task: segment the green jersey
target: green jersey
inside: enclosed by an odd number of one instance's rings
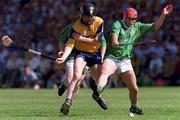
[[[103,47],[107,45],[106,42],[104,35],[102,36],[101,47]]]
[[[60,42],[64,44],[67,42],[70,30],[71,30],[73,24],[69,24],[71,25],[66,26],[62,31],[60,34],[59,41]]]
[[[152,31],[154,27],[154,23],[146,24],[139,22],[137,22],[133,25],[129,27],[126,26],[123,21],[118,21],[114,22],[111,29],[111,33],[114,33],[118,36],[118,40],[120,44],[117,48],[115,48],[112,46],[110,38],[108,40],[107,51],[106,55],[110,55],[117,59],[130,58],[131,58],[132,54],[132,53],[134,46],[133,44],[125,44],[128,43],[135,43],[139,41],[141,37],[147,33],[147,32]]]

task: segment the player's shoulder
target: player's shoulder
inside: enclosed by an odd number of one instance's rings
[[[139,27],[137,28],[142,27],[148,23],[144,23],[139,21],[135,23],[134,26],[135,27]]]
[[[112,23],[115,24],[121,25],[122,23],[122,21],[117,20]]]
[[[135,23],[135,25],[139,25],[143,24],[143,23],[139,21]]]
[[[94,15],[95,22],[101,23],[105,22],[104,21],[101,17],[95,16]]]
[[[73,24],[70,24],[66,26],[65,29],[69,29],[72,28]]]
[[[63,30],[64,31],[68,31],[72,28],[73,24],[70,24],[66,26],[65,27]]]
[[[82,25],[80,19],[77,20],[73,23],[72,28],[74,28],[78,27]]]
[[[121,22],[123,21],[119,21],[118,20],[114,21],[112,25],[114,26],[118,26],[121,27],[123,23]]]

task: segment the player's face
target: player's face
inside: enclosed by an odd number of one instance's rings
[[[92,24],[94,18],[93,17],[95,16],[87,15],[83,15],[83,22],[87,23],[88,24]]]
[[[137,19],[138,18],[127,17],[125,20],[127,26],[129,27],[136,23]]]

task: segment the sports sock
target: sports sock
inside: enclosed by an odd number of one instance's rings
[[[138,104],[131,104],[131,107],[138,107]]]
[[[97,86],[97,90],[100,95],[103,91],[105,87],[100,85],[99,83]]]
[[[61,86],[65,89],[67,89],[66,85],[64,84]]]

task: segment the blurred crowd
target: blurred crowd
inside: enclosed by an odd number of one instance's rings
[[[155,33],[150,33],[142,38],[142,41],[157,40],[157,44],[148,44],[136,45],[132,62],[137,76],[138,84],[142,86],[151,86],[180,85],[180,25],[180,0],[96,0],[98,8],[98,15],[104,19],[105,23],[105,34],[108,34],[113,21],[122,19],[123,10],[130,6],[136,8],[139,13],[139,18],[138,20],[145,23],[152,22],[158,18],[162,10],[167,4],[174,4],[174,9],[173,14],[166,18],[165,22],[160,30]],[[0,38],[4,35],[8,35],[20,45],[45,53],[53,57],[56,57],[59,47],[59,35],[62,29],[67,25],[76,21],[79,17],[79,8],[82,2],[81,0],[22,0],[24,1],[16,0],[0,0]],[[57,87],[65,78],[65,65],[58,65],[52,61],[27,53],[18,50],[13,48],[5,48],[1,42],[0,47],[0,87],[6,88],[13,87],[21,87],[30,88],[34,87],[36,89]],[[124,85],[119,81],[120,77],[114,75],[109,78],[108,87],[120,87]],[[88,80],[90,75],[87,75],[85,81],[82,86],[87,88],[88,84]]]

